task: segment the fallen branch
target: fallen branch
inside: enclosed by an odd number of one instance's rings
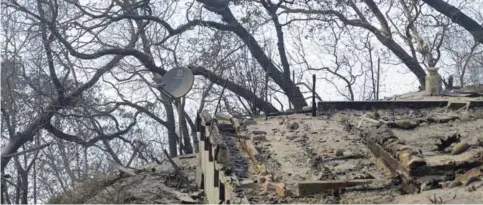
[[[190,184],[188,178],[184,175],[182,171],[179,167],[173,160],[170,156],[168,152],[167,153],[166,149],[163,149],[163,151],[168,160],[173,167],[179,175],[184,183],[189,186]]]
[[[368,115],[364,114],[361,118],[361,119],[358,124],[357,126],[358,128],[362,126],[362,122],[365,121],[367,121],[377,125],[378,126],[382,124],[387,124],[387,122],[386,121],[378,120],[373,119],[366,116]]]
[[[162,184],[160,184],[160,188],[164,191],[165,191],[173,195],[179,200],[181,204],[198,204],[198,201],[194,200],[188,193],[183,193],[176,190],[172,188],[166,186]]]
[[[131,170],[123,166],[118,163],[108,159],[108,163],[123,173],[124,173],[130,176],[135,176],[136,174]]]
[[[29,152],[31,152],[43,149],[44,148],[51,145],[53,143],[51,142],[44,144],[36,147],[25,150],[20,152],[4,155],[0,156],[3,158],[9,158],[20,155],[25,154]]]
[[[359,128],[364,120],[372,123],[376,125],[376,126],[385,125],[389,126],[391,128],[408,129],[412,129],[418,126],[419,126],[419,121],[415,120],[394,120],[392,121],[378,120],[370,118],[364,115],[358,125]]]

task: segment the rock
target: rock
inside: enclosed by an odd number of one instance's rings
[[[278,195],[282,197],[283,197],[287,196],[288,192],[287,194],[286,185],[283,183],[277,183],[276,185],[275,183],[275,188]]]
[[[340,157],[344,155],[343,152],[343,150],[342,149],[338,149],[334,151],[335,156]]]
[[[303,142],[305,140],[303,139],[299,139],[301,138],[297,139],[293,142]]]
[[[254,187],[254,181],[252,180],[247,179],[240,182],[240,187],[242,188],[253,189]]]
[[[286,121],[286,119],[284,119],[280,121],[279,124],[280,125],[284,124]]]
[[[465,185],[463,186],[467,186],[474,182],[481,181],[481,178],[478,176],[469,176],[471,177],[467,178],[463,184]]]
[[[461,142],[457,144],[453,147],[453,148],[451,152],[452,155],[455,155],[460,154],[466,151],[469,147],[469,145],[465,142]]]
[[[419,123],[417,121],[409,120],[396,120],[396,121],[388,123],[389,126],[392,127],[403,129],[411,129],[415,128],[419,126]]]
[[[297,130],[299,128],[299,124],[296,122],[291,122],[293,123],[289,123],[287,126],[287,130],[288,129],[292,131]]]
[[[199,190],[197,191],[196,191],[190,194],[191,197],[194,198],[200,198],[200,196],[205,192],[203,190]]]
[[[253,134],[258,135],[265,135],[268,134],[264,131],[252,131]]]
[[[425,166],[427,164],[425,160],[419,157],[413,157],[412,159],[408,161],[407,166],[409,169],[413,169],[418,167]]]
[[[458,180],[455,180],[453,181],[448,184],[448,188],[459,187],[457,186],[461,186],[464,184],[462,182]]]
[[[244,121],[244,125],[248,125],[246,126],[251,125],[255,125],[258,123],[253,119],[247,119]]]
[[[441,182],[438,184],[440,184],[442,188],[447,188],[450,182]]]
[[[467,121],[471,120],[471,114],[470,116],[469,112],[464,112],[461,117],[461,119],[460,117],[461,121]]]
[[[308,111],[312,110],[312,106],[304,106],[302,109],[302,111]]]
[[[445,122],[448,122],[454,120],[459,119],[459,116],[457,115],[451,115],[447,114],[449,115],[434,115],[427,118],[428,122],[447,123]]]
[[[291,140],[293,140],[297,138],[297,136],[295,135],[289,135],[291,136],[286,136],[286,139]]]
[[[230,121],[233,117],[230,115],[222,113],[216,113],[216,118],[219,119]]]
[[[423,183],[420,188],[421,192],[422,191],[430,190],[428,189],[430,188],[427,183]]]
[[[255,135],[250,138],[254,141],[267,141],[266,135],[260,134],[262,135]]]

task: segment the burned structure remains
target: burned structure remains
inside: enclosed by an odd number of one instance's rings
[[[199,116],[200,153],[198,156],[197,185],[203,189],[209,203],[390,203],[481,203],[483,191],[483,103],[482,92],[463,90],[441,90],[441,78],[430,75],[426,92],[412,93],[379,101],[365,102],[319,102],[317,106],[317,114],[315,118],[307,111],[271,114],[267,117],[238,119],[219,114],[213,115],[206,112]]]

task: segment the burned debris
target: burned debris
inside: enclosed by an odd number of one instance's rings
[[[434,150],[437,151],[444,153],[446,149],[450,147],[453,143],[459,143],[461,138],[461,136],[459,133],[455,133],[455,134],[449,136],[445,139],[439,139],[440,141],[441,142],[436,144],[437,148]]]
[[[276,203],[281,201],[285,203],[396,203],[405,201],[409,196],[427,200],[425,193],[438,193],[450,189],[456,193],[473,193],[466,190],[479,190],[482,174],[476,171],[483,163],[483,148],[479,148],[474,134],[480,134],[475,126],[483,122],[483,118],[475,117],[470,121],[461,121],[461,115],[453,111],[445,111],[443,103],[429,103],[419,102],[419,109],[393,107],[389,109],[351,110],[333,111],[331,118],[313,117],[302,114],[280,115],[257,119],[249,125],[242,125],[236,135],[248,136],[248,138],[229,138],[236,140],[239,146],[232,146],[248,160],[247,176],[237,176],[241,182],[251,181],[243,190],[249,203]],[[234,126],[236,120],[230,119]]]

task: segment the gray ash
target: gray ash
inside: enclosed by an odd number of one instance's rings
[[[239,178],[248,178],[248,162],[246,158],[242,156],[238,148],[237,147],[237,143],[235,138],[232,133],[223,132],[222,134],[223,140],[228,149],[229,155],[228,163],[227,165],[230,170]]]

